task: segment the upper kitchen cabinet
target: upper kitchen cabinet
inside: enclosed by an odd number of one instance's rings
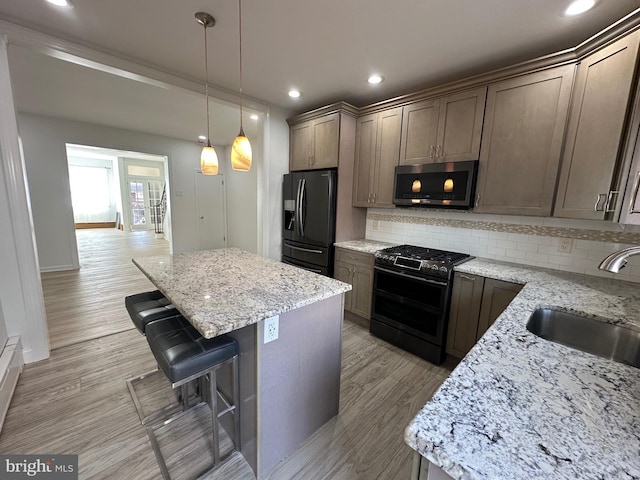
[[[355,155],[356,124],[357,108],[345,102],[340,102],[301,114],[287,120],[290,127],[290,171],[337,168],[337,179],[335,241],[339,242],[364,238],[366,227],[366,210],[352,207],[352,196]]]
[[[491,84],[488,89],[481,146],[475,211],[483,213],[548,216],[551,212],[568,111],[575,66],[562,66],[539,72],[528,74]]]
[[[403,109],[400,161],[400,165],[453,161],[477,160],[479,154],[487,87],[481,87],[434,99],[430,99],[407,105]]]
[[[332,113],[318,118],[305,121],[299,124],[292,125],[290,131],[290,171],[331,168],[337,167],[339,158],[340,128],[340,113]]]
[[[393,189],[395,168],[398,164],[399,159],[402,116],[402,108],[399,107],[363,116],[357,119],[356,134],[356,154],[353,189],[353,206],[364,207],[393,208]]]
[[[589,219],[604,219],[608,212],[615,212],[615,204],[618,199],[618,186],[621,182],[619,174],[621,151],[626,119],[629,108],[637,61],[640,32],[636,32],[584,58],[579,64],[567,132],[567,136],[553,216]]]

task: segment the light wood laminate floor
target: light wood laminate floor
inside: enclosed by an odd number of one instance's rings
[[[55,349],[106,335],[131,329],[132,324],[124,306],[123,298],[127,295],[155,289],[153,285],[131,261],[132,257],[169,254],[169,242],[164,239],[155,239],[153,231],[126,232],[115,229],[102,229],[76,229],[79,258],[81,266],[80,270],[42,273],[42,280],[50,343],[50,348]]]
[[[77,340],[53,350],[50,359],[26,366],[21,376],[0,436],[0,452],[23,454],[61,453],[79,454],[80,479],[109,479],[148,480],[161,478],[146,430],[141,426],[126,385],[126,379],[153,369],[155,362],[144,338],[133,330],[123,305],[123,295],[151,286],[136,269],[117,264],[108,269],[109,256],[97,253],[93,261],[103,264],[102,273],[93,275],[95,285],[79,286],[80,280],[48,284],[49,291],[70,299],[66,316],[60,305],[59,315],[68,317],[68,325],[85,326],[84,317],[107,310],[124,321],[114,322],[113,333],[97,325],[93,334],[101,337],[83,341],[81,336],[68,333]],[[268,480],[375,480],[409,480],[412,452],[403,442],[403,429],[449,374],[454,365],[450,362],[442,366],[435,366],[370,335],[367,328],[347,315],[344,323],[340,407],[340,414],[323,426],[292,455],[272,471]],[[235,455],[227,464],[207,477],[211,480],[249,480],[254,478],[241,456]],[[85,243],[99,247],[100,240],[89,232]],[[206,449],[205,441],[193,440],[192,449]],[[96,292],[107,289],[111,293],[96,300]],[[126,254],[129,258],[149,251],[143,250]]]

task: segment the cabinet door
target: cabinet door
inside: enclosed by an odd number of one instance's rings
[[[334,278],[345,283],[351,284],[353,288],[352,279],[351,265],[343,262],[336,261],[334,264]],[[352,291],[346,292],[344,298],[344,309],[348,311],[352,311],[352,307],[353,289]]]
[[[585,58],[579,65],[567,136],[566,144],[555,207],[554,216],[574,218],[603,219],[607,213],[606,200],[612,187],[632,86],[638,51],[638,34],[633,34]]]
[[[435,160],[435,153],[437,137],[438,121],[439,100],[432,99],[405,106],[403,109],[402,128],[400,160],[398,164],[403,165],[433,163]]]
[[[308,121],[291,127],[290,134],[290,171],[309,169],[312,153],[312,139],[313,121]]]
[[[383,208],[393,208],[393,189],[394,185],[395,167],[398,165],[399,159],[402,117],[402,107],[379,112],[378,126],[376,140],[376,161],[372,206]]]
[[[476,342],[479,317],[481,305],[484,281],[483,277],[455,272],[453,282],[448,328],[446,352],[460,358],[464,357]]]
[[[489,86],[480,155],[477,191],[476,211],[490,213],[545,216],[550,216],[560,158],[574,70],[574,66],[563,66],[499,82]]]
[[[376,147],[376,137],[378,122],[378,116],[376,113],[357,118],[356,127],[356,139],[353,196],[353,206],[363,207],[367,207],[371,206],[372,193],[374,181],[374,174],[376,159],[375,155]]]
[[[462,92],[442,98],[440,102],[438,134],[436,146],[436,162],[478,160],[479,155],[487,87],[483,87],[472,90]]]
[[[313,149],[311,161],[311,168],[318,169],[338,167],[339,139],[340,113],[335,113],[316,119],[313,124]]]
[[[498,317],[507,307],[519,292],[522,288],[522,285],[486,278],[484,284],[484,290],[482,296],[482,304],[480,313],[476,339],[479,340],[486,331],[495,321]]]
[[[367,319],[370,319],[371,315],[372,294],[373,284],[373,269],[356,266],[353,271],[353,293],[351,307],[351,312]]]

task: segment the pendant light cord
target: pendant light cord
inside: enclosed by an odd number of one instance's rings
[[[204,31],[204,41],[205,63],[205,89],[206,105],[207,127],[207,147],[211,147],[210,136],[210,122],[209,111],[208,88],[208,64],[207,41],[207,25],[203,23]]]
[[[240,130],[244,136],[243,127],[243,96],[242,77],[243,79],[242,70],[242,64],[243,66],[242,57],[242,0],[238,0],[239,8],[239,58],[240,66],[239,70],[240,100]]]

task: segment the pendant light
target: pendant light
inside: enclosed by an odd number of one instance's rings
[[[210,141],[210,122],[209,109],[208,86],[208,71],[207,38],[207,28],[215,26],[215,18],[206,12],[197,12],[195,15],[196,21],[204,27],[204,43],[205,65],[205,90],[206,104],[207,126],[207,143],[202,151],[200,160],[202,173],[206,175],[217,175],[218,171],[218,159],[217,154]]]
[[[240,130],[238,135],[232,144],[231,161],[233,170],[246,172],[250,170],[252,162],[252,152],[251,145],[243,130],[243,107],[242,84],[242,0],[238,0],[239,10],[239,62],[240,110]]]

